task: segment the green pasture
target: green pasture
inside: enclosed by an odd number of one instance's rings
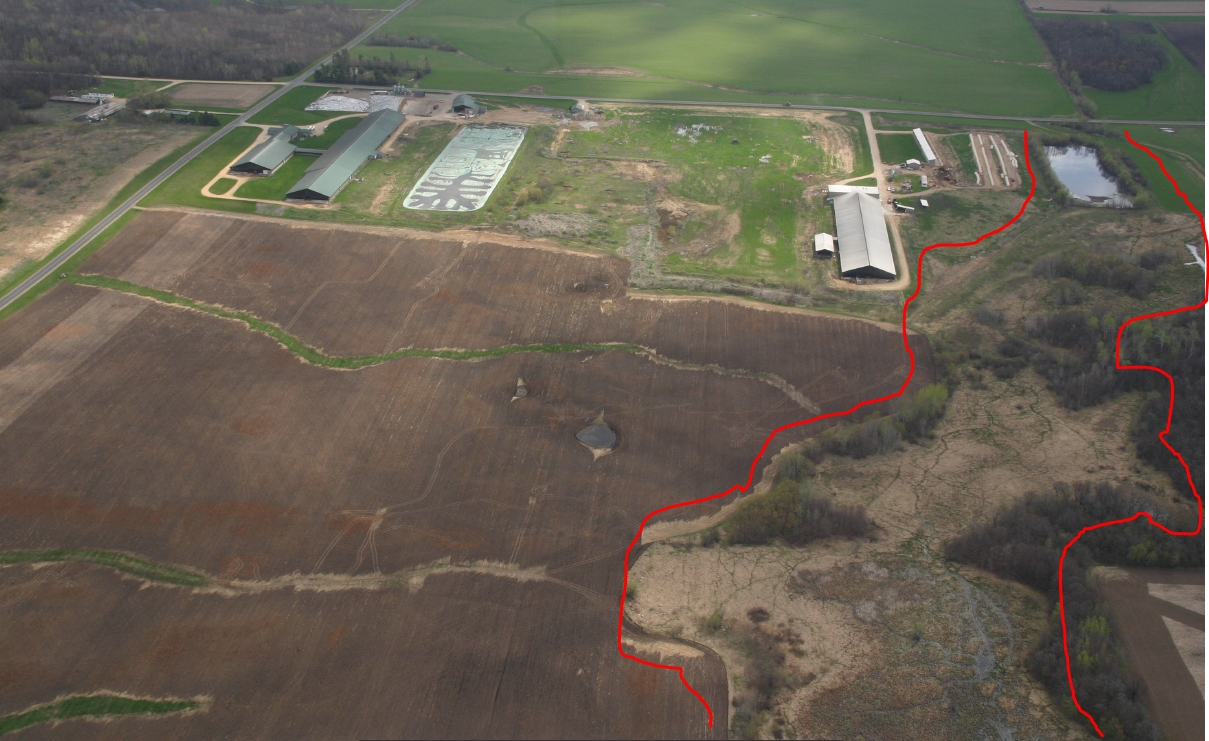
[[[97,92],[110,93],[120,98],[127,98],[137,95],[154,91],[170,83],[168,81],[158,80],[140,80],[102,78],[102,84],[89,89],[90,92]]]
[[[232,178],[220,178],[211,187],[211,192],[222,195],[226,193],[238,182]]]
[[[1164,46],[1170,59],[1168,65],[1147,85],[1122,93],[1100,91],[1089,87],[1084,87],[1084,94],[1097,105],[1097,118],[1108,119],[1160,120],[1180,120],[1201,121],[1205,120],[1205,79],[1162,34],[1146,37],[1156,40]]]
[[[346,118],[331,122],[325,129],[323,134],[294,141],[298,146],[309,149],[328,149],[345,133],[363,121],[364,115],[353,118]]]
[[[682,92],[697,86],[715,100],[735,91],[768,96],[818,95],[876,102],[879,107],[919,107],[1015,115],[1073,114],[1072,102],[1047,70],[1033,65],[1045,59],[1040,43],[1012,0],[986,0],[974,14],[959,0],[904,4],[890,0],[827,1],[804,8],[787,0],[757,0],[742,6],[715,0],[675,0],[665,3],[600,2],[550,5],[542,0],[449,0],[418,5],[392,21],[383,31],[434,37],[457,46],[467,57],[415,49],[430,58],[434,71],[424,85],[486,91],[518,90],[540,84],[546,93],[653,99],[681,99]],[[577,68],[611,67],[635,70],[647,77],[535,74]],[[477,82],[460,75],[473,65],[480,74]]]
[[[636,77],[555,73],[508,72],[462,55],[426,49],[362,46],[356,48],[355,53],[388,58],[393,51],[396,59],[421,63],[426,56],[434,71],[417,84],[425,90],[456,90],[463,91],[532,93],[531,87],[540,88],[540,92],[554,97],[569,96],[601,99],[612,98],[638,100],[697,101],[720,101],[766,103],[792,102],[805,105],[860,106],[868,107],[885,106],[886,101],[854,96],[747,92],[708,87],[698,84],[656,76]],[[902,102],[894,104],[896,108],[913,109],[924,107],[917,103]]]
[[[141,201],[139,205],[143,207],[177,205],[242,212],[250,212],[255,209],[252,203],[205,197],[201,195],[201,188],[254,142],[260,133],[259,128],[242,126],[230,132],[188,163]]]
[[[326,87],[300,85],[286,92],[247,121],[251,123],[273,125],[291,124],[300,126],[315,124],[341,114],[328,111],[304,111],[305,107],[317,99],[330,88]]]
[[[286,194],[298,181],[309,166],[315,163],[316,157],[301,155],[294,155],[282,165],[270,176],[253,178],[244,183],[235,193],[236,197],[264,200],[283,200]]]
[[[1189,125],[1185,126],[1179,125],[1168,127],[1176,130],[1175,135],[1160,131],[1158,125],[1145,125],[1139,124],[1114,127],[1128,132],[1139,143],[1162,150],[1158,152],[1161,156],[1168,152],[1176,152],[1194,159],[1204,167],[1205,147],[1204,126]]]
[[[900,164],[909,159],[921,160],[923,156],[921,149],[912,134],[877,134],[878,146],[883,164]]]

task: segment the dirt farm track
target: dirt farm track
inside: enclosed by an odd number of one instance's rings
[[[739,483],[765,434],[774,427],[895,390],[908,369],[897,330],[865,322],[727,301],[628,295],[628,263],[615,256],[457,239],[161,211],[142,213],[80,270],[255,314],[333,356],[374,355],[403,348],[491,349],[511,345],[629,343],[649,350],[519,352],[475,361],[405,357],[353,371],[311,365],[245,324],[105,288],[64,283],[0,326],[0,537],[9,549],[102,549],[207,573],[211,587],[148,586],[110,569],[77,563],[0,569],[0,716],[67,694],[104,690],[156,697],[207,697],[211,705],[196,714],[27,728],[21,738],[70,738],[726,737],[727,682],[720,658],[695,644],[635,635],[642,656],[679,662],[718,714],[714,729],[674,673],[642,667],[617,655],[614,633],[625,547],[646,512]],[[573,436],[602,412],[619,437],[615,451],[597,460]],[[920,385],[934,378],[927,342],[914,336]],[[717,512],[722,500],[668,515],[685,520]],[[510,402],[518,377],[525,378],[530,396]]]

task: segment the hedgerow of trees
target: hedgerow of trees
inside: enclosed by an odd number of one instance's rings
[[[1204,537],[1169,537],[1143,521],[1096,530],[1084,535],[1068,552],[1063,573],[1068,642],[1072,655],[1072,671],[1081,704],[1095,717],[1109,740],[1153,741],[1159,737],[1141,701],[1142,684],[1128,671],[1107,610],[1090,585],[1089,569],[1098,564],[1157,567],[1204,567]],[[1152,509],[1136,489],[1104,483],[1093,486],[1082,482],[1069,485],[1058,483],[1048,492],[1027,494],[1023,500],[997,514],[989,523],[978,525],[946,544],[946,559],[976,566],[1043,592],[1052,604],[1057,601],[1058,567],[1062,548],[1085,526],[1115,519],[1123,519],[1144,508],[1174,530],[1192,530],[1196,522]],[[1061,624],[1056,610],[1050,610],[1049,626],[1028,658],[1028,669],[1060,701],[1070,697],[1062,643]]]
[[[0,0],[0,59],[15,63],[25,72],[34,74],[66,69],[79,73],[139,77],[262,81],[300,72],[312,60],[351,38],[365,26],[368,17],[340,4],[307,3],[289,7],[236,0],[45,0]]]
[[[368,59],[362,54],[354,60],[348,51],[342,50],[334,55],[331,62],[318,68],[314,74],[314,81],[341,84],[379,85],[384,86],[397,84],[401,79],[419,80],[431,72],[431,66],[426,56],[421,64],[415,64],[407,60],[396,60],[392,52],[386,60],[374,55]]]

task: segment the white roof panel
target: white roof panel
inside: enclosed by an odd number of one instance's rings
[[[839,245],[840,268],[843,275],[856,274],[893,278],[897,275],[883,209],[879,200],[865,193],[848,193],[836,196],[833,200]]]

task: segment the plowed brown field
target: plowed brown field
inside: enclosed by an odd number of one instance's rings
[[[106,549],[204,570],[240,595],[222,596],[166,586],[145,590],[108,572],[76,566],[2,568],[0,602],[0,716],[69,693],[100,690],[215,698],[211,711],[173,719],[73,726],[73,732],[116,738],[511,736],[726,736],[726,677],[716,655],[669,641],[661,650],[700,655],[678,659],[718,716],[710,732],[701,706],[670,673],[625,662],[616,653],[614,631],[625,547],[646,512],[741,483],[765,435],[777,426],[896,389],[907,369],[898,331],[869,323],[715,300],[662,300],[626,296],[627,263],[609,256],[178,213],[144,213],[83,268],[256,313],[332,354],[368,354],[401,347],[490,348],[508,344],[626,342],[658,349],[654,358],[623,351],[513,354],[476,362],[406,358],[352,372],[309,365],[246,325],[147,301],[48,389],[28,380],[49,370],[30,360],[99,330],[78,318],[113,291],[63,284],[0,326],[0,384],[25,384],[27,404],[0,433],[0,541],[5,549]],[[573,436],[602,411],[619,438],[615,452],[597,460]],[[933,377],[926,341],[915,337],[921,384]],[[665,515],[678,520],[718,511],[718,501]],[[313,573],[330,592],[298,591],[293,586]],[[415,573],[444,563],[462,568],[420,581]],[[518,376],[528,383],[529,397],[510,402]]]

